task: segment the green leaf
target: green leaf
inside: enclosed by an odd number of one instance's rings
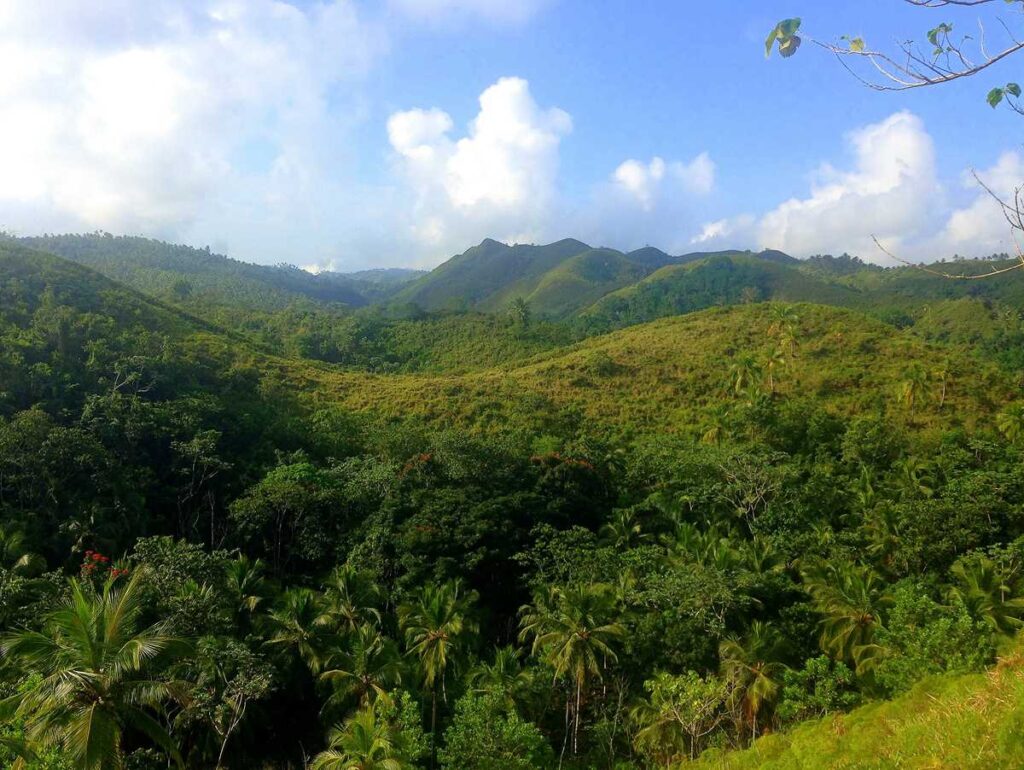
[[[861,52],[865,50],[865,44],[863,39],[859,37],[850,40],[850,50],[856,52]]]
[[[800,45],[799,38],[796,38],[796,33],[800,27],[801,22],[801,18],[790,18],[779,21],[772,30],[766,40],[765,50],[766,58],[770,57],[774,43],[779,40],[780,53],[786,56],[791,56]],[[790,43],[795,37],[798,42],[794,44]],[[789,54],[783,53],[783,49],[789,49]]]
[[[794,54],[802,42],[800,36],[794,35],[779,44],[779,52],[784,58],[788,58]]]
[[[987,101],[990,106],[994,108],[1000,104],[1004,96],[1003,88],[994,88],[987,94]]]
[[[947,35],[952,31],[953,27],[952,24],[942,23],[928,32],[927,37],[930,43],[941,51],[942,50],[939,41],[940,35]]]
[[[1011,82],[1006,84],[1004,88],[1005,91],[1015,97],[1020,97],[1022,92],[1021,87],[1016,83]]]

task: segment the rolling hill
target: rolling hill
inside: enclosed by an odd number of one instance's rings
[[[315,275],[291,265],[265,266],[239,261],[213,252],[146,238],[93,233],[82,235],[57,235],[8,239],[26,247],[54,254],[95,269],[111,278],[150,295],[188,305],[207,305],[252,308],[273,311],[282,309],[298,301],[359,308],[387,296],[391,291],[419,275],[419,271],[399,269],[374,270],[351,274],[324,272]]]
[[[774,311],[770,302],[712,309],[635,326],[530,356],[529,345],[511,348],[508,362],[465,373],[376,374],[343,370],[313,361],[269,355],[185,312],[125,288],[91,270],[39,252],[5,246],[0,251],[0,285],[28,287],[28,292],[82,312],[108,315],[119,327],[144,329],[178,338],[202,336],[211,346],[251,360],[269,382],[277,382],[317,407],[331,406],[389,419],[420,418],[486,432],[523,428],[541,435],[601,432],[624,437],[655,434],[697,435],[715,407],[738,400],[729,393],[733,364],[746,356],[763,363],[779,343],[773,336]],[[773,374],[777,394],[846,414],[875,413],[886,407],[899,414],[896,392],[907,371],[915,367],[931,370],[938,361],[948,360],[944,402],[938,405],[938,383],[930,385],[923,404],[907,423],[916,432],[942,426],[983,424],[1017,392],[1012,378],[994,365],[981,363],[968,349],[930,342],[851,310],[802,303],[794,306],[796,351]],[[9,302],[5,312],[11,322],[26,327],[31,323],[31,307],[21,312]],[[483,362],[494,359],[486,349],[469,355]],[[454,348],[444,353],[454,366],[462,354]],[[483,341],[475,336],[464,341],[467,351]]]
[[[626,253],[607,248],[593,248],[580,241],[569,239],[546,245],[508,245],[488,239],[477,246],[452,258],[425,276],[408,285],[394,297],[394,301],[414,303],[426,310],[469,308],[487,312],[501,311],[515,298],[525,299],[537,315],[563,319],[585,310],[605,296],[641,283],[653,274],[658,276],[688,264],[719,258],[752,260],[756,263],[783,265],[799,264],[798,260],[775,250],[756,253],[735,251],[719,252],[697,252],[674,257],[650,246]]]

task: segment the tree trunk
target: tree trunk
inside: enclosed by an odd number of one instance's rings
[[[430,770],[435,770],[437,753],[436,740],[437,699],[436,685],[432,689],[431,733],[431,753]]]

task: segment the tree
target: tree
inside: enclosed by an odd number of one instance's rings
[[[58,745],[81,770],[120,770],[124,763],[123,742],[125,731],[141,732],[162,748],[179,767],[184,764],[174,741],[154,715],[168,700],[181,693],[180,685],[157,676],[158,665],[183,655],[190,647],[165,633],[163,622],[140,629],[139,622],[143,607],[139,600],[145,572],[137,569],[125,585],[109,579],[100,590],[85,581],[70,579],[68,595],[44,621],[44,631],[21,631],[0,640],[0,652],[41,678],[36,686],[1,703],[0,709],[24,719],[29,743],[44,746]]]
[[[781,661],[784,648],[782,637],[775,628],[761,621],[754,621],[743,637],[732,636],[722,641],[719,652],[722,674],[731,685],[730,704],[738,708],[743,722],[750,727],[752,737],[756,739],[758,732],[758,719],[763,709],[774,704],[780,692],[781,676],[786,667]]]
[[[528,328],[531,318],[531,308],[529,303],[524,297],[516,297],[510,303],[508,313],[515,323],[524,329]]]
[[[376,627],[365,624],[349,634],[343,650],[328,659],[325,671],[321,674],[320,679],[331,684],[334,689],[328,704],[344,704],[354,699],[361,708],[371,705],[379,698],[388,698],[390,689],[401,683],[401,658],[394,641],[382,635]]]
[[[723,708],[729,695],[729,685],[726,680],[715,677],[702,677],[692,670],[676,677],[663,671],[643,685],[649,695],[632,709],[631,716],[638,728],[634,741],[637,750],[663,766],[668,767],[687,758],[693,759],[700,753],[706,738],[720,726],[725,716]]]
[[[521,718],[514,708],[497,693],[481,694],[469,693],[458,700],[452,725],[445,731],[445,746],[440,753],[441,766],[453,770],[532,770],[551,766],[552,751],[540,730],[533,724]]]
[[[739,395],[755,387],[760,376],[761,369],[753,356],[746,355],[737,359],[729,368],[732,393]]]
[[[470,617],[478,595],[473,591],[465,592],[460,581],[456,580],[437,585],[428,583],[422,587],[412,600],[399,606],[398,611],[400,627],[404,630],[408,655],[417,659],[424,684],[431,692],[431,767],[436,766],[436,752],[438,690],[447,703],[446,677],[450,669],[458,664],[467,651],[477,628],[476,622]]]
[[[924,42],[914,40],[906,35],[898,35],[898,50],[891,53],[871,48],[862,37],[845,35],[836,43],[811,40],[819,47],[835,56],[845,69],[863,84],[876,91],[901,91],[943,85],[984,72],[993,65],[1015,55],[1024,48],[1024,39],[1014,33],[1001,18],[994,18],[1006,36],[995,50],[980,16],[975,20],[981,34],[957,35],[953,22],[943,21],[924,32]],[[801,18],[788,18],[777,23],[766,40],[766,57],[776,48],[782,57],[789,58],[797,52],[804,38],[798,34],[802,25]],[[1001,197],[974,172],[975,181],[997,202],[1012,234],[1024,233],[1024,185],[1018,186],[1010,197]],[[1024,268],[1024,253],[1018,250],[1017,259],[1008,266],[983,272],[954,274],[927,265],[916,265],[894,254],[873,236],[876,246],[885,254],[898,261],[934,275],[949,279],[978,280]],[[1014,81],[996,85],[987,92],[986,101],[993,108],[1005,103],[1018,115],[1024,115],[1021,86]],[[978,8],[996,2],[1000,5],[1019,4],[1018,0],[906,0],[908,4],[922,8]]]
[[[316,755],[310,765],[311,770],[411,770],[416,767],[414,754],[409,751],[407,736],[403,735],[403,727],[392,714],[373,705],[361,709],[343,725],[333,728],[330,733],[328,749]]]
[[[353,632],[368,624],[378,625],[382,619],[379,608],[381,601],[381,591],[369,573],[359,571],[351,565],[347,564],[336,568],[331,572],[324,586],[329,613],[334,617],[343,632]]]
[[[927,380],[927,373],[920,364],[914,364],[906,370],[899,386],[899,394],[900,400],[909,411],[911,418],[913,418],[915,407],[919,404],[925,393]]]
[[[259,559],[251,560],[243,554],[225,564],[225,579],[226,589],[231,598],[234,608],[236,623],[244,618],[248,623],[256,611],[261,608],[270,596],[270,587],[264,577],[264,563]]]
[[[338,641],[334,631],[333,620],[322,596],[316,592],[305,588],[290,588],[283,592],[266,619],[268,630],[266,644],[274,648],[292,651],[304,662],[314,674],[321,671],[331,650],[336,647]]]
[[[1024,580],[1021,573],[1021,565],[1010,559],[997,559],[981,554],[972,554],[956,562],[950,570],[954,581],[949,591],[950,597],[962,603],[972,618],[985,623],[995,632],[1009,637],[1024,626]]]
[[[608,584],[586,584],[567,587],[552,587],[535,595],[533,604],[522,607],[520,640],[526,641],[532,638],[532,653],[542,658],[552,667],[555,679],[568,677],[573,686],[574,696],[570,694],[566,704],[567,731],[571,713],[573,754],[578,753],[578,739],[583,693],[590,677],[601,679],[608,662],[618,660],[612,645],[625,635],[625,629],[616,619],[617,610],[614,590]]]
[[[510,645],[495,649],[492,663],[479,662],[468,674],[468,683],[472,691],[478,694],[499,694],[509,706],[514,706],[520,697],[533,684],[534,676],[532,669],[524,666],[522,660],[522,651],[518,648]]]
[[[1024,402],[1018,402],[1009,406],[996,415],[996,420],[997,428],[1010,443],[1014,444],[1020,441],[1024,436]]]
[[[875,632],[882,623],[883,613],[891,601],[885,582],[879,574],[869,567],[840,562],[831,562],[807,572],[804,577],[806,587],[813,600],[815,608],[823,617],[820,643],[823,650],[840,660],[853,662],[858,674],[868,671],[880,650],[873,644]]]

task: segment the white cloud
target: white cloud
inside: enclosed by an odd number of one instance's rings
[[[751,230],[756,220],[752,215],[740,215],[732,218],[725,218],[706,223],[701,227],[700,232],[691,239],[690,244],[709,244],[716,243],[720,245],[731,242],[732,248],[743,248],[750,237]]]
[[[651,210],[662,194],[672,195],[681,192],[703,195],[710,193],[714,187],[716,169],[708,154],[703,152],[688,163],[676,162],[667,163],[660,157],[656,156],[648,163],[633,159],[626,160],[614,172],[612,176],[614,182],[623,191],[637,200],[645,210]]]
[[[536,104],[524,79],[502,78],[483,92],[479,99],[480,108],[465,137],[454,139],[449,135],[455,125],[448,114],[439,109],[417,109],[394,113],[388,121],[388,136],[413,197],[410,227],[415,238],[438,256],[446,250],[461,249],[468,243],[488,235],[511,239],[528,239],[541,233],[549,220],[554,199],[560,141],[573,129],[570,115],[557,108],[543,109]]]
[[[432,21],[436,22],[461,17],[475,17],[498,23],[522,23],[529,19],[547,4],[548,0],[390,0],[393,7],[417,20]]]
[[[1017,246],[1011,229],[998,202],[987,192],[981,189],[973,175],[965,173],[963,181],[965,188],[976,192],[976,197],[968,206],[953,210],[938,240],[950,251],[964,256],[982,256],[1002,252],[1016,253]],[[1024,159],[1018,152],[1012,151],[1001,155],[993,166],[977,174],[990,190],[1012,205],[1016,190],[1024,183]]]
[[[83,3],[64,0],[42,3],[0,1],[0,224],[26,229],[106,229],[175,236],[246,188],[245,196],[262,195],[264,205],[297,198],[296,192],[335,156],[329,140],[338,126],[326,106],[327,91],[364,70],[386,45],[382,31],[360,19],[351,0],[336,0],[304,9],[276,0],[223,0]],[[239,159],[252,144],[264,147],[265,167],[255,172]]]
[[[819,169],[809,197],[788,200],[761,218],[756,227],[756,237],[760,247],[780,249],[801,257],[820,252],[840,253],[847,250],[870,259],[878,254],[870,239],[875,234],[888,248],[901,249],[927,232],[941,210],[942,190],[937,180],[933,144],[920,119],[908,112],[899,112],[885,120],[856,130],[849,135],[848,141],[855,157],[852,170],[842,171],[826,164]]]

